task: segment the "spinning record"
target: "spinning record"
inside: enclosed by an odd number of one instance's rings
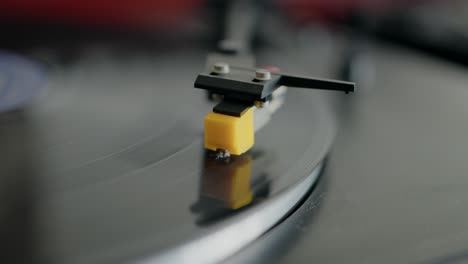
[[[40,185],[36,201],[38,214],[37,229],[38,257],[46,263],[95,263],[134,260],[151,263],[169,261],[174,263],[187,262],[196,263],[220,260],[242,248],[278,223],[292,211],[317,180],[335,132],[334,122],[320,91],[289,90],[282,105],[256,133],[254,148],[239,156],[233,155],[228,159],[217,159],[213,153],[204,149],[203,138],[203,118],[214,105],[202,90],[193,89],[194,78],[202,69],[204,57],[202,52],[189,50],[164,55],[140,52],[118,56],[111,50],[92,50],[70,64],[53,66],[46,74],[47,86],[23,112],[20,119],[13,117],[1,120],[0,126],[19,130],[28,128],[28,158],[35,166],[32,175]],[[11,135],[19,142],[24,134],[13,131]]]

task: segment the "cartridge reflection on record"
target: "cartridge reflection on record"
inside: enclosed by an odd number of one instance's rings
[[[204,168],[201,177],[199,191],[198,201],[192,205],[191,210],[198,215],[197,224],[201,225],[205,225],[224,218],[239,210],[248,206],[258,199],[268,197],[270,185],[267,175],[261,171],[254,169],[254,165],[257,161],[262,160],[263,153],[247,153],[238,156],[232,155],[228,160],[222,160],[218,159],[208,150],[205,155],[204,164]]]
[[[234,209],[238,209],[252,203],[253,195],[250,186],[250,181],[252,169],[252,157],[249,155],[240,155],[242,156],[233,157],[228,161],[221,161],[214,159],[207,159],[205,165],[205,172],[202,179],[201,186],[201,192],[203,196],[216,200],[222,203],[225,208]]]

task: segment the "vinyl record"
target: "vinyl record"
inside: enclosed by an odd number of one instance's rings
[[[27,127],[30,136],[27,150],[35,168],[32,175],[40,186],[36,200],[38,216],[37,233],[38,257],[46,263],[96,263],[135,260],[145,263],[172,262],[212,262],[222,259],[243,247],[277,224],[293,210],[317,180],[335,133],[334,121],[319,91],[289,90],[283,105],[257,133],[255,147],[241,156],[233,156],[228,160],[218,160],[203,147],[203,119],[213,106],[204,91],[193,88],[194,77],[203,70],[204,52],[190,50],[159,54],[137,52],[119,56],[105,49],[85,51],[74,63],[53,66],[47,73],[47,87],[24,112],[21,118],[1,122],[1,126],[11,126],[11,122],[28,125],[17,126],[18,131]]]

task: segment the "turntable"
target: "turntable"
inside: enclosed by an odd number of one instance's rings
[[[243,9],[234,4],[226,16],[225,33],[217,48],[209,54],[197,45],[162,48],[164,52],[148,47],[129,48],[126,43],[105,41],[99,45],[84,37],[72,45],[77,56],[66,63],[60,59],[71,45],[51,49],[45,44],[34,45],[27,50],[2,52],[0,58],[5,94],[2,98],[2,141],[9,144],[3,149],[2,158],[17,152],[8,163],[27,168],[26,172],[17,172],[7,167],[1,168],[8,177],[20,177],[22,184],[32,189],[27,201],[34,213],[33,230],[26,236],[33,239],[34,251],[30,253],[35,261],[47,263],[93,263],[131,261],[146,263],[209,263],[221,261],[247,245],[278,224],[296,208],[318,180],[336,131],[335,119],[323,92],[289,89],[295,86],[333,90],[354,91],[351,83],[291,75],[272,67],[253,70],[255,58],[250,47],[255,35],[253,19],[242,27],[233,25],[233,13]],[[263,61],[259,55],[257,61],[273,63],[286,69],[291,66],[273,57]],[[214,112],[204,117],[214,106]],[[194,85],[207,91],[193,89]]]
[[[0,259],[10,263],[321,263],[408,263],[454,263],[465,261],[466,229],[465,161],[466,109],[465,69],[444,63],[409,50],[372,41],[363,49],[361,41],[315,27],[302,28],[287,22],[266,4],[252,5],[251,1],[237,1],[232,4],[212,4],[223,11],[219,17],[207,18],[213,10],[204,10],[188,24],[156,29],[37,25],[7,21],[0,23],[4,30],[0,47],[0,191],[0,241],[5,251]],[[359,91],[352,94],[354,86],[350,79],[359,83]]]

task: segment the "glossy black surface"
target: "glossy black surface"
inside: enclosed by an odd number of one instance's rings
[[[195,76],[202,68],[204,54],[198,51],[158,54],[157,59],[140,52],[109,61],[113,53],[103,56],[97,47],[97,53],[81,57],[79,63],[54,70],[46,96],[31,110],[2,115],[0,134],[2,164],[0,174],[22,177],[1,177],[1,193],[8,205],[1,207],[0,213],[16,211],[19,218],[10,219],[3,217],[1,240],[8,254],[22,262],[32,262],[22,252],[36,252],[33,245],[40,244],[39,256],[49,262],[94,262],[117,259],[130,262],[153,250],[162,250],[184,239],[184,232],[202,229],[230,218],[232,212],[218,199],[208,200],[202,186],[211,180],[197,173],[205,164],[201,142],[191,144],[201,133],[200,119],[211,107],[203,96],[190,86],[193,80],[170,76],[179,61],[196,61],[184,66],[183,76]],[[371,42],[367,61],[362,62],[370,74],[341,109],[341,124],[325,173],[307,201],[291,216],[227,261],[233,263],[467,263],[468,221],[467,206],[468,108],[467,69],[413,51]],[[262,65],[283,65],[285,71],[333,78],[341,52],[338,42],[325,32],[305,30],[297,35],[288,50],[279,50],[277,46],[261,51]],[[322,103],[321,93],[289,93],[287,105],[273,118],[291,124],[276,131],[261,131],[259,135],[282,140],[276,143],[282,147],[303,135],[290,135],[298,125],[329,136],[331,131],[321,131],[323,124],[301,123],[288,113],[304,106],[314,110]],[[268,188],[271,195],[273,185],[264,184],[263,166],[271,157],[264,155],[261,160],[253,158],[257,173],[252,179],[253,193],[260,204]],[[173,223],[185,223],[186,229],[162,233],[157,225],[164,222],[168,228]],[[36,226],[31,213],[40,217],[40,233],[30,228]],[[163,174],[175,168],[178,177],[172,178]],[[317,113],[312,111],[298,114],[313,119]],[[179,150],[183,150],[155,166],[151,165]],[[166,217],[159,207],[175,213]],[[166,145],[166,139],[173,137],[179,139]],[[136,87],[138,93],[128,93],[129,87]],[[36,194],[38,181],[44,191]],[[258,149],[250,155],[269,152]],[[136,80],[144,82],[144,86],[135,86]],[[168,120],[163,124],[154,122],[160,119]],[[259,146],[272,147],[264,141]],[[167,185],[157,185],[160,178]],[[302,150],[308,147],[295,143]],[[288,155],[297,153],[288,149]],[[157,78],[158,86],[152,84]],[[152,66],[161,63],[164,67]]]
[[[237,212],[255,212],[260,205],[302,181],[327,154],[335,133],[335,123],[321,92],[295,91],[288,93],[285,105],[272,116],[271,122],[256,134],[256,144],[251,151],[240,157],[233,157],[226,165],[207,154],[203,148],[203,117],[211,110],[213,103],[208,101],[203,91],[192,88],[194,79],[204,65],[204,53],[197,49],[176,49],[172,52],[158,53],[139,51],[124,55],[108,47],[96,47],[91,44],[77,59],[68,64],[53,64],[47,75],[47,89],[28,108],[20,110],[20,119],[16,113],[1,113],[1,130],[10,129],[8,141],[15,143],[2,150],[2,157],[8,156],[23,141],[26,145],[14,160],[28,168],[27,161],[37,165],[26,176],[36,181],[33,202],[35,215],[30,225],[34,230],[34,253],[38,260],[48,263],[94,263],[133,260],[163,252],[189,240],[205,236],[244,215]],[[245,176],[242,188],[248,188],[252,198],[240,198],[240,202],[230,203],[228,198],[236,181]],[[6,174],[15,175],[15,171],[2,167]],[[226,178],[213,180],[213,174]],[[210,187],[219,193],[213,195],[209,191]],[[288,211],[278,212],[278,216],[284,215]]]

